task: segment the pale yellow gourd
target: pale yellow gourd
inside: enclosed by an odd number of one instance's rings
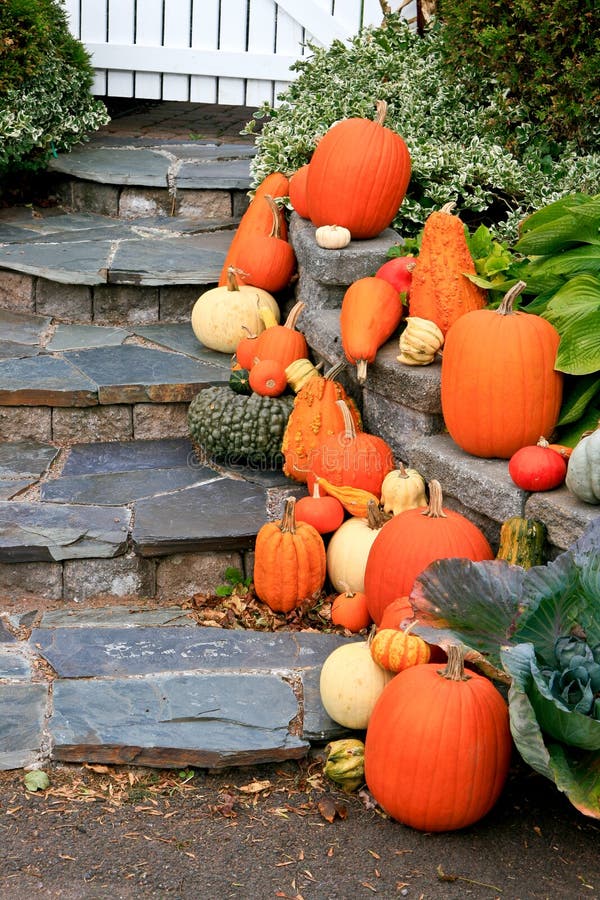
[[[323,225],[316,229],[315,234],[315,239],[318,246],[325,249],[341,249],[347,246],[351,240],[351,233],[349,229],[345,227],[334,224],[332,225]]]
[[[337,723],[353,730],[366,730],[373,709],[383,690],[395,673],[385,670],[373,660],[368,641],[361,641],[339,646],[326,658],[321,670],[320,681],[320,694],[322,703],[329,716]]]
[[[327,549],[327,571],[330,581],[337,591],[364,592],[364,576],[369,552],[381,528],[389,518],[379,508],[374,501],[369,501],[367,517],[354,516],[343,522],[330,538]]]
[[[320,374],[319,370],[322,365],[316,366],[308,359],[303,357],[294,361],[285,368],[286,379],[289,385],[295,393],[298,393],[311,377]]]
[[[235,270],[232,266],[228,272],[228,285],[215,287],[202,294],[193,307],[191,317],[191,326],[196,337],[206,348],[225,353],[234,353],[240,340],[247,336],[247,330],[253,334],[259,334],[266,328],[261,315],[261,308],[266,308],[278,324],[280,317],[279,307],[274,297],[265,290],[249,285],[239,285]]]
[[[400,354],[397,358],[399,362],[409,365],[427,365],[433,362],[444,342],[444,337],[443,333],[436,323],[430,320],[419,317],[409,316],[406,320],[406,326],[401,335],[399,341]]]
[[[381,498],[381,504],[385,512],[396,515],[408,509],[427,506],[426,485],[423,477],[415,468],[406,468],[402,462],[399,467],[386,475],[382,483]]]

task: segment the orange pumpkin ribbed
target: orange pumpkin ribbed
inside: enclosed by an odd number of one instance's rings
[[[301,217],[305,219],[309,219],[309,213],[306,192],[309,164],[305,164],[298,169],[290,178],[289,183],[289,199],[292,206],[296,213]]]
[[[272,293],[284,289],[289,283],[296,268],[296,256],[291,244],[281,236],[281,218],[279,209],[270,195],[265,195],[260,202],[265,202],[270,206],[272,217],[272,226],[270,232],[266,234],[258,233],[246,236],[238,245],[236,252],[236,265],[241,271],[239,278],[240,282],[258,287]]]
[[[367,785],[374,798],[391,817],[414,829],[437,832],[461,829],[476,822],[489,812],[500,796],[509,771],[512,747],[507,704],[490,680],[475,672],[463,670],[462,648],[452,644],[448,649],[448,665],[443,669],[438,662],[414,666],[399,673],[385,687],[376,702],[369,719],[365,743],[365,776]]]
[[[410,154],[404,140],[395,132],[384,125],[387,108],[385,101],[378,101],[375,120],[357,117],[348,118],[334,124],[319,141],[309,164],[306,191],[310,219],[316,227],[334,223],[349,229],[353,239],[363,239],[375,237],[392,222],[404,198],[411,174]]]
[[[521,311],[513,311],[512,302],[526,284],[519,282],[507,293],[498,310],[479,310],[468,313],[457,320],[448,333],[444,347],[441,377],[441,401],[444,420],[451,437],[465,452],[479,457],[508,459],[520,448],[537,442],[540,435],[551,435],[557,423],[562,399],[563,375],[554,368],[560,338],[555,328],[546,320],[537,315]]]
[[[326,571],[326,557],[323,539],[313,526],[304,522],[295,522],[295,497],[285,500],[283,516],[281,520],[265,523],[259,530],[256,538],[253,581],[256,595],[274,611],[287,613],[324,587]]]
[[[280,325],[276,324],[266,328],[258,337],[256,348],[256,359],[272,359],[277,360],[283,365],[284,369],[296,360],[308,357],[309,351],[307,342],[303,334],[296,329],[297,320],[304,307],[303,301],[298,301],[291,309],[284,324]]]

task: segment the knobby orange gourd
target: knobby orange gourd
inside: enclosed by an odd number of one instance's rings
[[[429,215],[425,222],[420,250],[412,274],[409,302],[409,316],[433,321],[445,335],[452,324],[461,316],[469,311],[483,308],[486,303],[486,292],[471,281],[466,275],[476,275],[475,266],[467,244],[463,224],[459,217],[450,213],[455,203],[450,203]]]
[[[395,132],[384,125],[388,104],[381,100],[376,103],[376,120],[357,117],[345,119],[333,125],[319,141],[309,164],[306,188],[306,195],[310,219],[317,227],[334,223],[349,229],[354,240],[375,237],[392,222],[404,198],[411,174],[410,154],[404,140]]]
[[[326,555],[322,537],[311,524],[295,521],[295,498],[288,498],[285,502],[282,520],[265,523],[259,530],[256,537],[253,581],[257,596],[274,611],[287,613],[324,587],[326,571]]]
[[[560,338],[558,332],[548,321],[537,315],[512,309],[514,301],[526,284],[519,281],[507,292],[498,310],[484,309],[470,312],[458,319],[447,334],[442,361],[441,382],[441,401],[444,420],[452,439],[466,452],[479,457],[508,459],[520,448],[537,442],[540,435],[551,435],[557,423],[562,399],[563,375],[554,368]]]
[[[360,384],[365,382],[367,373],[367,364],[374,362],[378,350],[398,327],[402,317],[403,307],[400,293],[386,280],[374,276],[359,279],[349,286],[343,297],[340,318],[340,329],[343,349],[347,360],[357,366],[357,378]]]

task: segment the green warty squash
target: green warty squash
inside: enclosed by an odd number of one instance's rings
[[[245,463],[270,469],[280,467],[284,461],[281,451],[282,438],[294,400],[293,396],[266,397],[253,393],[249,396],[235,394],[228,385],[205,387],[191,402],[188,412],[188,425],[192,439],[203,457],[233,464]]]

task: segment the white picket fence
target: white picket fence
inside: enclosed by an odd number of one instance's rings
[[[382,19],[381,0],[218,0],[64,0],[72,33],[83,42],[90,54],[96,74],[93,90],[99,96],[130,97],[237,105],[258,106],[264,101],[275,104],[277,95],[295,76],[289,65],[309,53],[306,41],[327,47],[335,39],[348,40],[364,25],[379,24]],[[412,0],[405,7],[402,0],[392,1],[389,7],[399,9],[409,20],[416,17],[416,1]]]

